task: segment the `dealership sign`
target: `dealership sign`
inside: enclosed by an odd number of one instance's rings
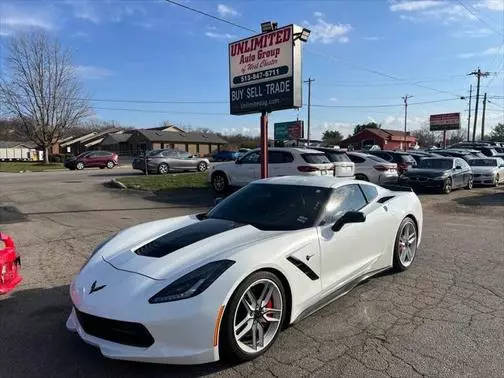
[[[455,130],[460,129],[460,113],[449,113],[447,114],[439,114],[430,116],[430,131],[438,131]]]
[[[230,99],[230,113],[234,115],[268,112],[285,109],[297,108],[301,107],[302,98],[301,93],[301,41],[294,37],[303,30],[300,26],[290,25],[275,30],[238,41],[229,44]]]
[[[288,140],[293,140],[302,139],[304,135],[304,121],[296,121],[277,123],[274,124],[274,139],[283,141]]]

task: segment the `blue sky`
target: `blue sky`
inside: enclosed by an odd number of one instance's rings
[[[384,0],[322,1],[179,1],[184,4],[254,29],[267,20],[277,21],[279,25],[294,23],[308,27],[313,31],[303,53],[303,78],[313,77],[316,81],[312,85],[312,105],[347,106],[399,105],[392,107],[327,108],[313,106],[312,111],[312,137],[319,137],[324,130],[335,129],[347,135],[356,123],[375,121],[390,129],[403,129],[402,95],[411,95],[408,122],[412,130],[426,124],[430,113],[461,112],[465,125],[468,103],[455,97],[468,95],[469,85],[476,80],[466,74],[477,67],[495,73],[482,81],[482,91],[494,97],[488,106],[487,124],[492,127],[497,121],[504,122],[504,0],[449,0],[388,1]],[[0,3],[0,53],[4,59],[5,45],[14,34],[28,30],[44,30],[58,38],[73,51],[74,63],[90,97],[103,100],[206,101],[217,102],[212,104],[159,104],[101,101],[92,102],[97,118],[137,127],[153,127],[165,119],[182,126],[207,127],[226,133],[258,134],[259,116],[228,116],[228,74],[227,43],[249,36],[249,32],[161,1],[6,1]],[[270,130],[275,122],[306,118],[306,105],[299,112],[292,110],[276,112],[270,116]],[[109,110],[104,108],[135,109],[143,111]],[[414,105],[415,102],[454,100]],[[306,102],[306,86],[303,94]]]

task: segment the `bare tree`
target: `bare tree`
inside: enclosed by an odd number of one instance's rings
[[[29,139],[44,149],[45,162],[48,163],[48,156],[49,148],[69,129],[81,121],[91,113],[88,103],[84,98],[82,87],[74,68],[69,50],[63,49],[59,43],[44,33],[27,33],[12,38],[9,44],[6,62],[7,71],[0,80],[0,100],[4,114],[19,119],[21,132]]]

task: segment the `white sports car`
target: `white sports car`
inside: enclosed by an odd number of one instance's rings
[[[116,359],[179,364],[199,364],[229,358],[236,360],[250,360],[265,352],[275,341],[281,329],[305,317],[346,293],[360,282],[389,268],[405,270],[413,263],[421,237],[423,216],[421,204],[414,193],[400,188],[386,189],[367,182],[335,178],[330,176],[311,177],[293,176],[255,181],[228,197],[207,213],[161,220],[143,224],[124,230],[99,245],[70,286],[70,294],[74,306],[67,323],[67,328],[78,333],[83,340],[98,347],[104,356]]]

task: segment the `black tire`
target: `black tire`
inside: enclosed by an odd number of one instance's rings
[[[101,169],[105,169],[107,167],[103,166],[98,167]]]
[[[367,176],[362,174],[355,174],[355,179],[357,180],[366,181],[368,182],[369,180]]]
[[[273,273],[266,271],[258,271],[247,277],[237,288],[230,299],[227,305],[221,322],[219,334],[219,354],[222,359],[230,361],[248,361],[254,359],[263,354],[274,344],[283,326],[286,317],[288,304],[283,285],[280,279]],[[256,282],[265,279],[275,282],[280,292],[282,300],[282,314],[280,319],[279,326],[274,336],[267,346],[255,353],[247,353],[241,349],[235,339],[234,330],[234,318],[236,310],[245,291]]]
[[[108,161],[106,164],[106,168],[110,169],[114,168],[115,165],[113,161]]]
[[[466,190],[471,190],[473,187],[473,176],[471,175],[468,180],[467,185],[465,187]]]
[[[447,178],[444,182],[443,187],[441,191],[443,194],[447,194],[451,193],[453,187],[452,180],[451,178]]]
[[[158,173],[161,174],[165,174],[169,173],[169,168],[168,164],[164,163],[160,163],[158,167]]]
[[[497,187],[499,186],[500,182],[500,175],[497,173],[494,180],[494,186]]]
[[[227,192],[229,188],[229,184],[227,178],[225,174],[221,172],[217,172],[212,175],[211,181],[212,187],[216,193],[223,193]]]
[[[85,166],[84,163],[80,162],[78,162],[75,167],[77,170],[81,170],[84,169]]]
[[[208,168],[208,166],[206,162],[202,161],[197,165],[197,170],[200,172],[205,172]]]
[[[401,260],[400,256],[401,252],[401,235],[403,230],[406,225],[410,225],[407,227],[413,227],[415,231],[416,237],[416,243],[418,243],[418,230],[416,224],[412,218],[408,216],[408,217],[404,218],[399,227],[396,235],[394,247],[393,258],[393,270],[397,272],[403,271],[409,268],[414,261],[416,254],[416,244],[415,246],[415,250],[412,258],[410,264],[404,264]]]

